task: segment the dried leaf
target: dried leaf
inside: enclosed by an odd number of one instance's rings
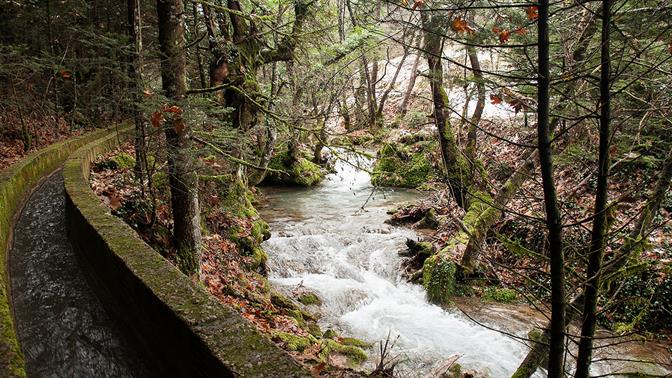
[[[463,19],[459,18],[455,18],[452,22],[451,26],[454,31],[458,33],[465,32],[469,33],[473,33],[475,30],[469,26],[467,21]]]
[[[494,105],[500,104],[502,102],[502,98],[499,96],[495,94],[491,94],[490,97],[491,103]]]
[[[161,111],[156,111],[152,113],[151,119],[151,123],[155,128],[159,128],[161,125],[165,120]]]
[[[174,105],[172,106],[164,106],[163,111],[163,112],[167,113],[171,113],[179,115],[181,115],[183,111],[179,106]]]
[[[414,0],[414,5],[413,3],[412,9],[414,10],[418,8],[421,8],[424,4],[424,0]]]
[[[185,124],[182,119],[177,119],[173,121],[173,127],[175,131],[175,132],[179,134],[183,132],[185,128]]]

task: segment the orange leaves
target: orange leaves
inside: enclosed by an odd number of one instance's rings
[[[172,126],[176,133],[181,133],[185,130],[186,126],[184,122],[181,117],[183,110],[182,108],[176,105],[169,106],[165,104],[160,111],[156,111],[152,113],[151,119],[151,123],[155,128],[159,128],[162,124],[166,122],[165,114],[172,114]]]
[[[496,26],[492,28],[493,33],[497,34],[499,39],[500,43],[504,44],[505,43],[509,40],[511,33],[512,32],[507,29],[502,29]]]
[[[463,19],[459,18],[457,18],[452,21],[451,26],[454,31],[458,33],[466,32],[467,33],[474,33],[475,31],[474,29],[469,26],[467,21]]]
[[[499,34],[499,39],[500,43],[504,44],[505,43],[509,40],[511,32],[508,30],[502,30]]]
[[[183,111],[179,106],[174,105],[172,106],[164,105],[163,109],[161,110],[165,113],[173,113],[177,115],[181,115]]]
[[[501,103],[502,102],[502,98],[499,96],[495,94],[491,94],[490,97],[491,102],[493,105],[497,105]]]
[[[526,11],[528,20],[535,21],[539,18],[538,11],[538,6],[530,6],[526,8]]]
[[[159,111],[156,111],[152,113],[151,119],[151,123],[155,128],[159,128],[160,126],[165,120],[163,116],[163,113]]]
[[[72,77],[72,73],[69,71],[63,68],[61,68],[58,73],[64,80],[68,80]]]

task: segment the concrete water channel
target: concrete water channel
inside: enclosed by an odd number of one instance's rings
[[[67,236],[65,220],[65,201],[62,172],[59,170],[48,177],[33,193],[27,201],[15,225],[12,244],[9,251],[10,288],[16,328],[26,363],[26,372],[29,377],[147,377],[152,375],[142,356],[105,310],[89,284]]]

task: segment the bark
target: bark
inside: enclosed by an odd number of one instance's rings
[[[194,170],[193,158],[190,154],[190,129],[184,122],[179,114],[175,113],[171,124],[164,125],[168,151],[168,168],[171,197],[171,203],[174,225],[173,235],[177,253],[178,266],[187,276],[200,273],[201,247],[202,240],[200,225],[200,216],[198,194],[198,178]],[[167,98],[176,106],[184,99],[186,92],[186,71],[184,25],[184,0],[157,0],[160,50],[162,55],[161,66],[162,85]]]
[[[609,54],[610,46],[609,34],[611,17],[609,0],[604,0],[602,11],[601,73],[600,84],[600,128],[598,173],[594,215],[589,255],[589,260],[586,273],[587,279],[584,291],[584,299],[583,320],[577,360],[576,378],[588,378],[589,374],[593,348],[593,338],[595,331],[597,313],[597,303],[600,290],[600,284],[602,264],[606,239],[609,163],[610,127],[610,58]]]
[[[440,25],[442,21],[442,17],[431,15],[427,12],[422,12],[421,16],[424,33],[425,49],[429,70],[429,77],[433,101],[434,119],[438,132],[438,136],[446,177],[451,188],[451,194],[460,207],[467,209],[469,204],[468,195],[468,185],[470,181],[468,165],[458,148],[456,136],[449,119],[448,98],[443,85],[443,77],[442,56],[443,42]]]
[[[661,169],[660,175],[654,188],[649,196],[646,204],[642,210],[635,226],[632,230],[620,249],[614,253],[614,257],[602,268],[602,286],[606,288],[612,284],[626,278],[628,272],[624,269],[632,259],[640,255],[646,245],[645,241],[653,228],[652,223],[660,208],[672,180],[672,151],[670,151]],[[540,340],[534,344],[524,360],[512,376],[516,378],[529,378],[542,363],[549,350],[550,325],[546,324],[543,328],[544,331]],[[565,322],[569,324],[580,315],[584,300],[584,294],[582,291],[571,300]]]
[[[556,190],[553,174],[553,166],[549,116],[550,112],[550,97],[549,93],[550,81],[549,56],[549,0],[539,1],[538,58],[538,147],[546,216],[546,226],[548,230],[548,239],[550,259],[551,283],[551,309],[550,344],[548,362],[548,378],[560,378],[564,376],[565,335],[565,286],[564,257],[561,218],[558,205]]]

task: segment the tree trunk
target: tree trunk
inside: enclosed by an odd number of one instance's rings
[[[473,170],[476,159],[475,154],[477,142],[477,129],[483,113],[486,98],[484,77],[481,68],[478,56],[478,52],[474,46],[467,46],[467,52],[476,83],[478,93],[476,105],[468,126],[468,133],[467,144],[465,153],[471,164]]]
[[[550,104],[549,88],[550,84],[549,53],[549,0],[539,1],[538,62],[538,146],[543,188],[550,259],[551,283],[551,309],[550,342],[548,365],[548,378],[560,378],[564,376],[565,341],[565,290],[564,255],[562,239],[562,226],[553,174],[552,149],[549,124]]]
[[[168,151],[168,167],[174,228],[174,239],[177,252],[177,262],[180,269],[187,275],[191,275],[200,273],[201,243],[200,214],[198,196],[198,178],[194,170],[193,158],[190,154],[190,128],[184,123],[179,112],[174,112],[171,121],[164,125]],[[183,100],[186,93],[186,72],[184,26],[184,0],[157,0],[160,48],[162,53],[161,70],[162,83],[166,96],[176,107]]]
[[[128,24],[128,30],[133,48],[128,58],[129,91],[131,92],[132,106],[132,110],[135,126],[135,149],[136,159],[134,169],[136,178],[140,183],[142,189],[144,192],[144,171],[146,167],[145,121],[141,107],[144,86],[143,82],[142,69],[143,62],[142,55],[142,36],[141,32],[142,28],[140,3],[139,0],[127,0]]]
[[[436,15],[432,16],[427,12],[422,12],[421,16],[424,33],[425,49],[429,70],[429,77],[432,94],[434,113],[434,119],[437,129],[443,164],[452,195],[460,207],[467,209],[469,204],[468,197],[468,185],[470,181],[468,164],[459,150],[455,133],[450,124],[448,104],[448,97],[443,86],[443,72],[442,61],[443,39],[440,34],[442,18]]]
[[[411,96],[414,88],[417,77],[417,72],[421,56],[418,52],[414,61],[411,74],[405,94],[399,110],[402,117],[406,115]],[[419,45],[422,45],[422,40],[420,40]]]
[[[602,264],[606,239],[609,164],[609,148],[611,135],[610,126],[610,62],[609,49],[610,40],[609,36],[610,26],[610,0],[603,0],[602,19],[601,66],[600,91],[600,128],[598,172],[594,216],[586,276],[585,294],[581,335],[575,373],[575,378],[588,378],[591,362],[596,321],[597,303],[599,294]]]

